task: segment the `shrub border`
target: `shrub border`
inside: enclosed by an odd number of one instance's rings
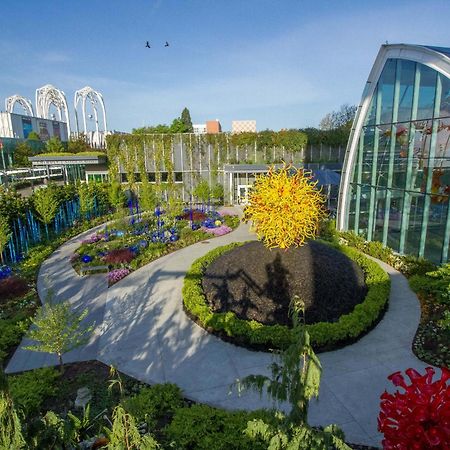
[[[234,312],[218,313],[213,312],[207,303],[202,286],[202,277],[207,266],[224,253],[245,243],[233,243],[228,245],[216,248],[194,262],[185,276],[183,288],[183,308],[188,316],[204,329],[232,343],[256,350],[279,349],[285,349],[290,343],[292,338],[291,329],[284,325],[264,325],[252,320],[245,320],[237,318]],[[312,344],[317,352],[327,351],[345,346],[357,340],[373,328],[382,318],[387,308],[390,291],[390,279],[388,274],[376,263],[355,249],[336,244],[320,241],[340,251],[362,267],[364,272],[368,291],[363,302],[357,305],[351,313],[343,315],[335,323],[321,322],[307,325]]]

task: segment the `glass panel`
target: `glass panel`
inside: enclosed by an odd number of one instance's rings
[[[359,234],[367,236],[368,223],[369,217],[370,191],[370,187],[362,184],[361,189],[360,207],[359,224]]]
[[[415,127],[413,151],[412,170],[410,186],[406,186],[406,189],[411,190],[420,190],[424,191],[426,178],[426,168],[428,165],[428,158],[431,139],[432,121],[421,121],[419,122],[415,122]],[[425,168],[425,174],[424,171],[424,166]]]
[[[415,73],[415,68],[416,64],[412,61],[400,60],[401,67],[400,72],[400,87],[399,98],[398,119],[399,122],[411,120],[411,113],[413,97],[413,93]]]
[[[378,88],[375,88],[375,90],[372,97],[367,116],[366,117],[365,125],[373,125],[375,124],[376,116],[376,103]]]
[[[375,212],[374,229],[373,240],[382,241],[383,235],[384,218],[385,214],[386,194],[386,189],[379,189],[376,191],[375,208]]]
[[[372,169],[373,161],[374,139],[375,130],[374,127],[365,127],[362,134],[363,142],[363,156],[362,165],[361,182],[369,184],[371,183]]]
[[[355,228],[355,221],[356,199],[356,188],[352,183],[350,186],[350,190],[349,194],[350,196],[350,200],[348,222],[348,230],[354,230]]]
[[[393,178],[392,183],[392,187],[396,188],[400,188],[404,189],[406,182],[407,160],[409,145],[409,137],[410,127],[409,123],[398,124],[395,128],[395,139],[394,162]]]
[[[434,262],[439,263],[441,259],[443,242],[446,229],[446,224],[448,205],[448,196],[436,195],[432,195],[431,198],[428,222],[425,252],[424,257]]]
[[[406,238],[405,249],[405,253],[414,255],[418,255],[419,251],[421,231],[424,200],[425,196],[422,194],[412,194],[410,213],[409,223]]]
[[[436,90],[437,72],[429,67],[420,64],[420,81],[417,118],[419,120],[432,118],[433,116],[435,94]]]
[[[450,116],[450,79],[445,76],[441,74],[438,74],[441,80],[442,86],[442,90],[440,108],[440,117]]]
[[[396,68],[396,60],[388,59],[386,63],[382,73],[378,84],[378,88],[381,92],[381,119],[380,123],[388,123],[392,122],[392,116],[394,93],[395,76]]]
[[[389,215],[388,230],[388,236],[387,245],[397,252],[399,250],[400,236],[402,211],[404,191],[402,190],[393,189],[391,192],[391,199]]]
[[[379,125],[379,139],[378,150],[377,167],[377,171],[376,186],[387,186],[387,179],[389,164],[389,160],[390,148],[392,129],[391,125]]]

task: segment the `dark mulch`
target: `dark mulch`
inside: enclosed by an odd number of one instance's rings
[[[192,211],[192,216],[190,212],[187,212],[182,215],[182,218],[186,220],[200,221],[204,221],[207,217],[207,214],[203,212],[199,211]]]
[[[338,320],[341,315],[351,312],[357,304],[363,301],[367,292],[363,272],[359,266],[342,253],[320,242],[311,241],[302,247],[285,250],[275,249],[269,250],[260,242],[251,242],[230,251],[217,258],[206,270],[202,282],[207,301],[215,312],[233,311],[240,319],[254,320],[267,325],[279,324],[290,325],[288,313],[290,300],[297,294],[305,303],[306,323],[315,323],[321,321],[333,322]]]

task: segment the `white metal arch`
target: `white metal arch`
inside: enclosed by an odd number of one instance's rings
[[[70,127],[70,121],[67,102],[64,92],[49,84],[36,90],[36,112],[38,117],[49,119],[49,110],[51,105],[53,105],[57,108],[59,121],[63,120],[62,114],[64,111],[65,120],[67,124],[67,130],[69,137],[71,132]]]
[[[382,71],[388,59],[402,59],[414,61],[425,65],[450,78],[450,58],[439,52],[422,46],[402,44],[395,44],[393,45],[382,45],[376,59],[368,78],[353,124],[348,143],[343,168],[339,194],[337,224],[338,230],[345,230],[347,226],[350,197],[350,184],[357,153],[358,144],[362,128],[369,109],[370,103]]]
[[[103,120],[103,128],[102,132],[106,134],[107,130],[107,125],[106,112],[103,98],[101,93],[88,86],[87,86],[75,92],[74,101],[74,107],[76,123],[76,129],[79,134],[80,128],[78,118],[78,109],[81,99],[81,103],[83,122],[83,132],[87,135],[86,108],[86,101],[88,100],[92,107],[94,113],[95,125],[95,130],[98,135],[99,129],[98,114],[97,105],[100,104],[102,110]]]
[[[32,104],[30,100],[22,96],[16,94],[5,99],[5,108],[6,112],[13,113],[14,107],[16,103],[20,105],[28,116],[34,116],[34,113]]]

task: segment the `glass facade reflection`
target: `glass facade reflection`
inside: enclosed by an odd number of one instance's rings
[[[446,262],[449,258],[450,217],[449,210],[450,178],[450,79],[430,67],[415,61],[388,58],[376,85],[360,134],[350,180],[347,219],[347,228],[365,236],[369,240],[378,240],[400,253],[426,257],[435,262]]]

